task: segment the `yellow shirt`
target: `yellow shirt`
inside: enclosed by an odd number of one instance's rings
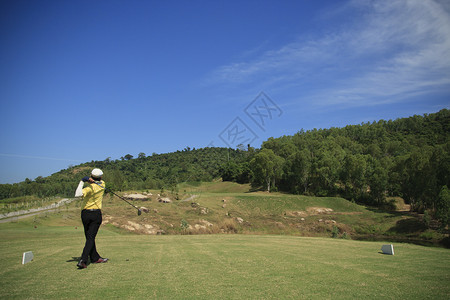
[[[97,183],[99,183],[103,188],[98,185],[94,183],[90,184],[82,190],[83,194],[83,209],[101,209],[102,207],[102,201],[104,193],[105,182],[103,180]]]

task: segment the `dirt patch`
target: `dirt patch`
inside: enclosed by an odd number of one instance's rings
[[[329,208],[317,207],[309,207],[305,210],[307,211],[290,211],[286,212],[286,215],[291,216],[305,217],[309,216],[325,214],[329,214],[333,213],[333,209]]]

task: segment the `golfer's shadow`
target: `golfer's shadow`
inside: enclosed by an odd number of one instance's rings
[[[72,259],[65,261],[68,262],[80,262],[78,261],[82,258],[80,257],[72,257]]]

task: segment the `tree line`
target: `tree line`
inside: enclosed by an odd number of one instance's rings
[[[247,152],[237,149],[231,149],[215,147],[198,149],[186,147],[185,149],[171,153],[161,154],[154,153],[148,156],[142,152],[135,158],[129,153],[118,159],[114,160],[110,158],[100,161],[93,161],[74,166],[70,166],[66,169],[62,170],[47,177],[40,176],[33,180],[27,179],[23,182],[12,184],[0,184],[0,199],[34,195],[40,197],[57,196],[72,197],[79,181],[83,176],[88,176],[93,168],[99,168],[103,170],[106,183],[108,187],[118,191],[127,190],[157,189],[164,188],[173,188],[179,183],[187,181],[210,181],[220,177],[220,167],[230,160],[241,161]]]
[[[386,199],[390,196],[402,197],[416,211],[430,211],[442,219],[447,215],[447,223],[450,210],[450,202],[448,188],[450,181],[450,111],[445,109],[437,113],[394,120],[373,122],[347,126],[342,128],[316,129],[307,131],[302,130],[292,136],[284,136],[277,138],[269,138],[255,154],[243,163],[228,162],[223,169],[223,179],[239,182],[250,182],[256,187],[264,187],[266,191],[280,190],[292,193],[321,196],[339,196],[368,205],[383,206],[387,204]]]

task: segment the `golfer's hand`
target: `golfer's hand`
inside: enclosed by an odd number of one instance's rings
[[[89,178],[88,181],[90,183],[95,183],[95,180],[91,178]]]

